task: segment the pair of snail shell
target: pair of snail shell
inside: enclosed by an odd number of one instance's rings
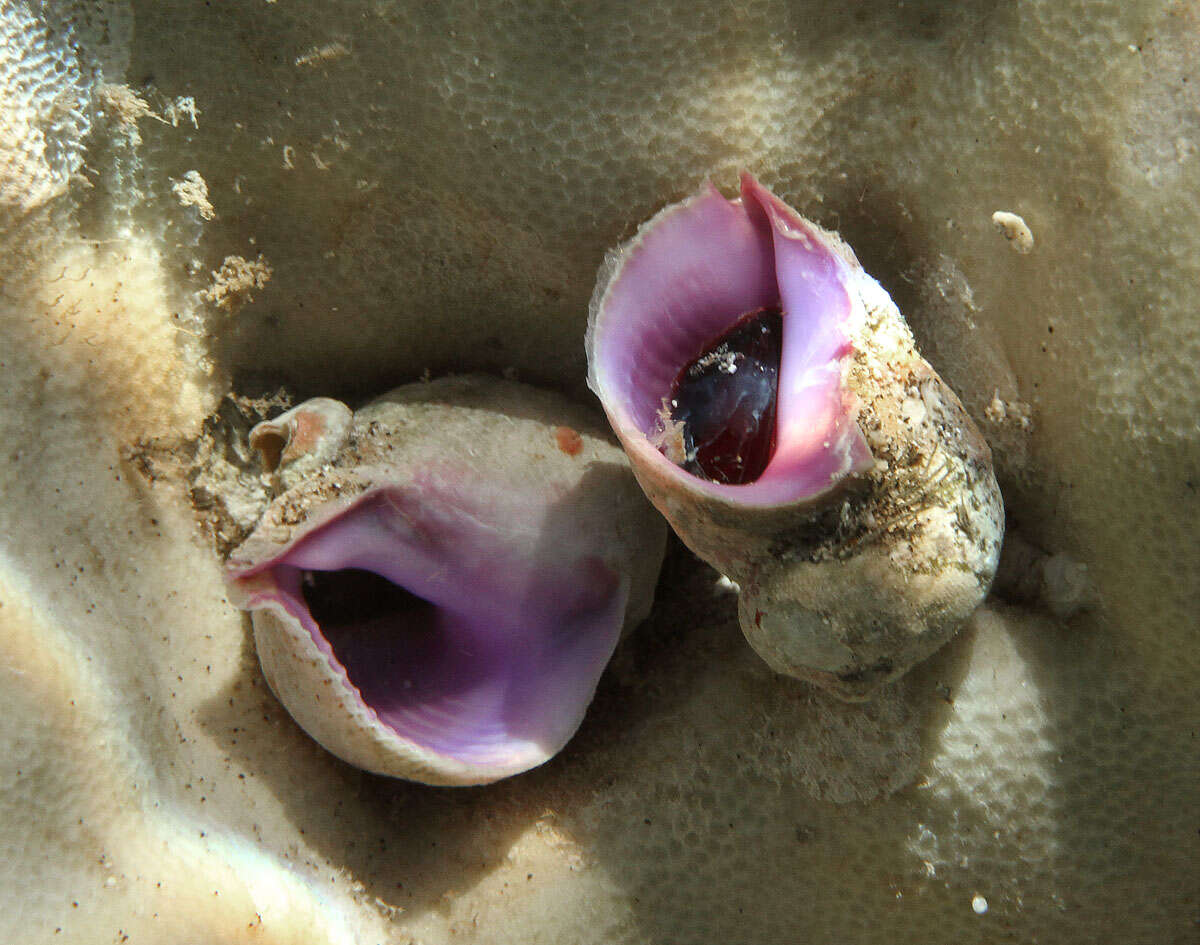
[[[862,699],[943,645],[986,595],[996,568],[1003,529],[1003,509],[987,445],[958,400],[920,355],[899,311],[839,238],[806,220],[746,174],[739,199],[727,200],[712,186],[656,216],[606,259],[592,303],[587,338],[589,379],[623,451],[589,412],[548,393],[497,378],[459,377],[401,387],[355,412],[333,400],[310,401],[251,432],[282,492],[228,564],[230,598],[251,613],[259,657],[269,684],[300,725],[332,753],[370,771],[437,784],[481,784],[526,770],[552,757],[575,732],[620,636],[648,615],[665,542],[664,518],[691,550],[739,585],[739,621],[749,642],[772,668],[852,699]],[[778,311],[781,321],[771,446],[762,468],[744,482],[723,482],[699,473],[670,442],[681,424],[664,411],[687,366],[754,311]]]

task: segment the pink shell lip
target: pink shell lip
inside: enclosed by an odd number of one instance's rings
[[[628,583],[598,557],[570,547],[553,554],[529,540],[531,534],[500,527],[493,508],[470,500],[464,489],[433,479],[371,489],[349,502],[340,502],[267,560],[230,562],[231,597],[248,610],[267,609],[298,622],[364,705],[397,736],[457,768],[477,766],[480,782],[521,772],[551,758],[576,730],[619,636],[629,592]],[[415,631],[401,614],[330,641],[313,617],[301,587],[307,571],[368,570],[421,600],[419,616],[431,622]]]
[[[589,381],[634,464],[698,493],[752,508],[813,500],[847,476],[867,472],[875,462],[857,423],[853,396],[844,383],[846,364],[853,351],[848,328],[861,303],[846,283],[859,266],[841,242],[813,227],[748,174],[742,174],[740,199],[727,200],[709,183],[692,198],[661,211],[610,259],[594,297],[588,335]],[[707,342],[723,333],[746,312],[773,306],[783,310],[783,338],[777,402],[776,451],[761,476],[750,484],[724,485],[697,478],[668,460],[653,443],[659,408],[679,371]]]

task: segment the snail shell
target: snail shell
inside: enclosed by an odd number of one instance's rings
[[[354,412],[327,397],[306,403],[251,432],[269,470],[285,487],[228,563],[228,592],[233,603],[251,612],[259,660],[272,690],[300,725],[325,748],[350,763],[378,773],[436,784],[482,784],[526,770],[555,755],[577,728],[623,629],[636,625],[649,611],[665,542],[665,527],[639,491],[623,454],[589,412],[546,392],[490,377],[456,377],[399,388]]]
[[[748,175],[743,175],[740,199],[727,200],[712,186],[658,214],[606,259],[592,302],[588,334],[589,384],[600,400],[646,494],[691,549],[740,586],[739,621],[750,644],[777,671],[816,683],[847,699],[862,699],[943,645],[986,595],[996,568],[1003,531],[1003,508],[987,444],[955,395],[917,351],[911,332],[893,302],[840,238],[803,218]],[[688,468],[687,428],[669,412],[690,366],[704,362],[703,352],[721,350],[734,385],[749,362],[712,345],[757,311],[777,311],[781,317],[772,449],[762,471],[743,482],[719,482]]]

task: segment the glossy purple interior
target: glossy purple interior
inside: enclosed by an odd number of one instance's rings
[[[777,390],[776,449],[762,476],[745,485],[706,484],[703,488],[753,501],[776,502],[807,498],[828,488],[832,481],[849,470],[865,468],[872,460],[847,402],[842,379],[844,359],[852,352],[847,331],[853,303],[844,278],[846,264],[810,225],[747,174],[743,179],[741,200],[728,201],[710,185],[689,200],[666,210],[649,222],[623,252],[618,272],[607,286],[590,330],[589,351],[592,383],[620,434],[634,429],[644,438],[654,438],[660,426],[659,411],[679,372],[700,351],[749,312],[777,307],[783,311],[783,338]]]
[[[573,555],[561,542],[541,542],[535,530],[498,527],[487,520],[488,509],[465,508],[425,489],[395,488],[375,493],[295,543],[281,557],[242,576],[269,571],[276,589],[270,596],[307,627],[318,647],[337,663],[379,719],[404,738],[431,751],[468,763],[501,764],[512,757],[542,750],[547,757],[563,745],[579,723],[618,639],[628,590],[613,571],[595,556]],[[313,610],[323,615],[323,626],[313,617]]]

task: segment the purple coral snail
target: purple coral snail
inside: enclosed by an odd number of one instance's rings
[[[586,344],[590,386],[600,399],[647,495],[690,548],[740,586],[740,623],[750,642],[775,670],[817,683],[846,698],[862,698],[942,645],[985,596],[994,574],[1003,530],[1003,510],[988,447],[959,401],[918,353],[910,331],[892,301],[839,238],[800,216],[747,174],[742,177],[740,199],[726,200],[711,184],[681,203],[665,208],[607,258],[594,293]]]
[[[464,377],[402,387],[354,413],[328,398],[311,401],[252,431],[251,439],[286,487],[229,562],[229,597],[252,614],[256,646],[267,681],[299,725],[336,756],[371,771],[438,784],[481,784],[526,770],[554,756],[576,730],[621,633],[648,614],[666,529],[641,496],[624,456],[587,412],[545,392],[491,378]]]

